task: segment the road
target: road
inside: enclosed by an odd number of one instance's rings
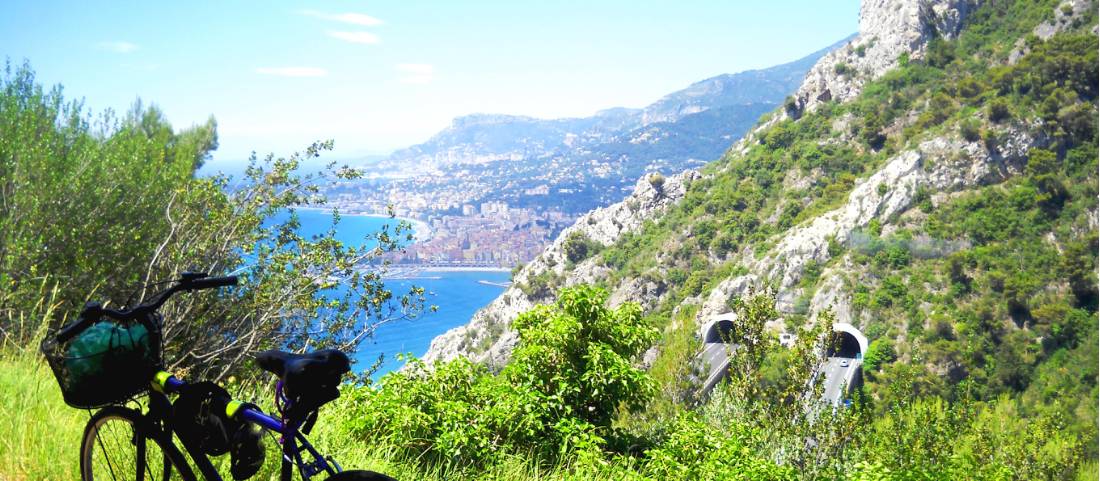
[[[823,368],[825,374],[823,398],[828,402],[834,405],[839,405],[847,396],[847,391],[846,387],[851,384],[854,374],[859,368],[862,361],[853,358],[833,357],[828,357]],[[847,367],[841,365],[844,360],[849,362]]]
[[[708,393],[723,379],[728,375],[729,359],[728,355],[731,345],[724,343],[705,343],[700,358],[706,374],[703,384],[703,393]]]
[[[840,405],[847,398],[848,389],[861,365],[862,359],[840,357],[828,357],[820,372],[825,373],[823,399],[831,405]],[[704,343],[704,347],[698,359],[703,369],[702,393],[709,393],[717,384],[728,376],[729,364],[729,349],[734,346],[723,343]],[[848,366],[841,365],[846,359]]]

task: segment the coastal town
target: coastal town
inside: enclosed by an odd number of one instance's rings
[[[403,202],[387,204],[387,199],[344,192],[330,196],[329,203],[345,214],[375,214],[388,212],[388,205],[394,205],[393,212],[397,217],[411,221],[415,230],[416,242],[392,258],[397,265],[424,268],[444,268],[449,267],[510,269],[519,264],[528,262],[541,252],[565,228],[574,222],[576,218],[560,211],[513,207],[507,203],[490,201],[477,204],[441,204],[439,199],[427,203],[421,198],[405,198]]]

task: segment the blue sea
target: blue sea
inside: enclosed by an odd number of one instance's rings
[[[383,365],[374,378],[401,367],[403,363],[395,359],[398,353],[411,353],[419,358],[426,352],[432,339],[452,328],[467,323],[474,313],[497,297],[504,289],[498,286],[484,284],[478,281],[501,283],[509,281],[510,273],[502,271],[420,271],[417,279],[390,279],[385,284],[396,296],[408,291],[412,284],[426,289],[428,296],[427,304],[438,306],[438,312],[426,312],[415,319],[394,321],[380,326],[373,337],[363,342],[356,355],[354,370],[365,370],[381,355],[385,356]],[[396,220],[380,217],[343,215],[337,225],[335,238],[349,245],[362,245],[370,241],[364,237],[380,229],[384,224],[396,225]],[[331,212],[317,210],[298,210],[301,236],[309,236],[327,231],[331,225]]]

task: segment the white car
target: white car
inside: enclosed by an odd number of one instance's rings
[[[840,366],[843,367],[849,367],[850,363],[848,359],[842,359],[840,362]]]

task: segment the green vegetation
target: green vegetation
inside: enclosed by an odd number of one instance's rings
[[[415,313],[423,303],[421,288],[396,297],[382,286],[383,254],[397,248],[412,232],[407,224],[377,233],[368,247],[351,248],[334,239],[333,232],[307,240],[296,233],[295,205],[324,203],[317,186],[325,177],[299,176],[294,172],[300,162],[332,147],[322,142],[288,158],[253,159],[246,175],[230,188],[230,178],[195,178],[194,173],[217,144],[214,120],[179,132],[171,128],[158,108],[138,103],[120,119],[111,112],[92,118],[78,103],[64,100],[60,87],[47,91],[37,84],[29,66],[14,68],[9,64],[0,80],[0,236],[0,337],[19,345],[31,345],[43,321],[55,327],[71,319],[87,299],[107,300],[114,306],[136,301],[153,291],[135,288],[194,268],[218,275],[244,267],[242,287],[229,295],[201,294],[168,305],[162,310],[171,323],[166,327],[167,358],[177,360],[173,367],[220,379],[238,371],[246,353],[269,346],[353,346],[369,321]],[[25,314],[44,302],[50,306],[52,317],[26,319]],[[324,176],[349,177],[355,172],[332,166]],[[356,265],[376,264],[378,271],[359,273]],[[337,290],[333,279],[342,279],[343,289]],[[319,321],[327,330],[313,329]]]
[[[668,213],[606,247],[577,232],[564,239],[566,270],[593,260],[611,271],[599,284],[610,289],[638,280],[654,284],[662,297],[646,312],[631,302],[609,308],[607,289],[581,285],[560,289],[565,277],[549,269],[517,284],[530,298],[554,302],[536,307],[513,322],[519,338],[511,362],[497,373],[463,360],[387,374],[379,383],[344,387],[344,395],[322,414],[317,436],[346,463],[421,479],[1097,479],[1098,265],[1097,39],[1095,6],[1045,42],[1029,34],[1039,22],[1052,18],[1058,1],[983,2],[957,39],[933,39],[922,56],[900,58],[899,67],[872,81],[849,103],[826,102],[814,110],[781,119],[751,138],[746,150],[712,162]],[[26,68],[7,70],[0,99],[0,244],[1,414],[37,422],[0,425],[0,477],[66,478],[66,467],[38,467],[40,459],[71,459],[76,434],[82,421],[79,414],[62,408],[42,366],[26,350],[48,325],[64,320],[90,293],[122,302],[128,286],[194,266],[217,272],[239,267],[244,255],[256,259],[240,292],[173,307],[169,319],[194,319],[171,339],[170,356],[193,368],[192,348],[212,350],[243,332],[257,332],[290,346],[336,345],[349,341],[353,318],[390,315],[379,277],[352,276],[351,283],[369,294],[362,303],[322,297],[357,262],[379,262],[379,250],[352,251],[329,237],[301,239],[278,213],[316,198],[312,181],[291,174],[301,156],[257,162],[243,188],[226,193],[227,179],[195,179],[193,172],[216,142],[213,122],[177,133],[154,108],[138,106],[123,118],[94,122],[55,92],[43,92]],[[954,192],[914,191],[908,211],[829,238],[826,256],[807,263],[797,280],[793,313],[780,313],[770,292],[725,300],[735,315],[731,379],[706,398],[697,397],[695,319],[716,284],[742,274],[790,231],[845,203],[853,189],[897,154],[939,137],[968,144],[953,157],[928,155],[917,168],[934,169],[936,162],[965,162],[971,149],[984,149],[1002,165],[975,188]],[[851,296],[854,320],[872,339],[852,407],[834,410],[813,405],[822,383],[813,374],[832,313],[810,317],[806,307],[822,280],[833,276]],[[794,348],[779,348],[769,322],[799,330]],[[1023,159],[1000,156],[1023,136],[1040,139]],[[907,195],[906,185],[871,185],[879,196]],[[239,366],[228,360],[212,364],[210,374],[224,377]],[[303,329],[320,315],[331,331],[317,335]],[[382,232],[379,249],[396,248],[397,233]],[[834,74],[859,75],[844,64],[836,64]],[[398,304],[415,308],[418,290]],[[327,146],[319,144],[302,155],[315,156]],[[1023,38],[1020,58],[1008,61]]]
[[[563,244],[563,251],[568,262],[572,264],[578,263],[598,253],[603,248],[602,244],[590,239],[581,231],[573,231],[566,239]]]

